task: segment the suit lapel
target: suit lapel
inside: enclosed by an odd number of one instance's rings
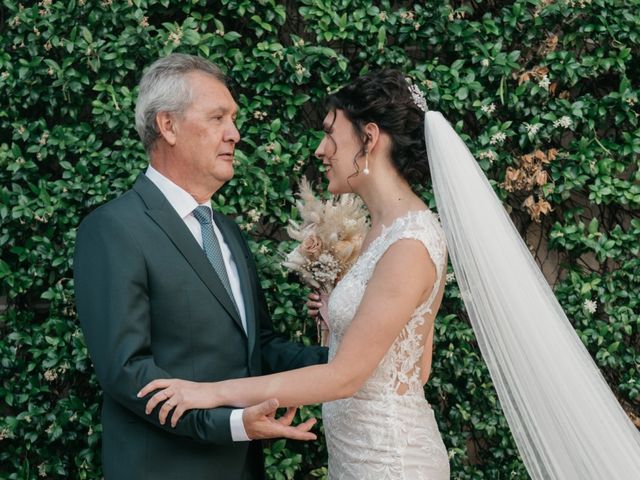
[[[255,343],[256,333],[254,294],[250,275],[246,255],[241,246],[243,239],[239,237],[236,229],[229,224],[230,221],[214,211],[214,218],[231,252],[235,262],[239,278],[245,309],[245,314],[247,327],[248,345],[248,351],[250,356]]]
[[[148,208],[146,212],[165,233],[191,266],[206,286],[217,299],[244,333],[239,315],[229,296],[206,256],[182,220],[159,190],[145,175],[141,174],[134,185],[134,190],[141,196]]]

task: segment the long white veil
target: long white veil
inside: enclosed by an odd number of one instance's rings
[[[590,356],[576,334],[533,258],[488,181],[467,147],[440,113],[429,111],[425,113],[425,139],[435,195],[454,269],[474,331],[520,454],[532,479],[577,480],[623,480],[640,479],[640,435],[619,404]]]

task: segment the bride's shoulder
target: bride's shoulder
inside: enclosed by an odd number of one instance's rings
[[[444,232],[442,228],[437,214],[427,209],[409,212],[396,222],[393,229],[388,238],[388,243],[391,244],[401,239],[412,239],[419,240],[425,247],[433,260],[440,269],[446,258],[446,242]]]

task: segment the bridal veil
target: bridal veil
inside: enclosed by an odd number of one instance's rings
[[[440,112],[426,111],[425,116],[425,137],[436,202],[445,232],[453,266],[470,320],[518,449],[532,479],[575,480],[621,480],[640,479],[640,435],[621,407],[577,335],[507,213],[469,150]]]

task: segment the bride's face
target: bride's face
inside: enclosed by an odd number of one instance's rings
[[[325,134],[315,152],[316,157],[321,160],[326,169],[326,175],[329,182],[328,189],[332,194],[352,193],[363,175],[364,162],[363,147],[356,134],[352,124],[346,117],[342,110],[329,111],[323,121],[323,129]]]

